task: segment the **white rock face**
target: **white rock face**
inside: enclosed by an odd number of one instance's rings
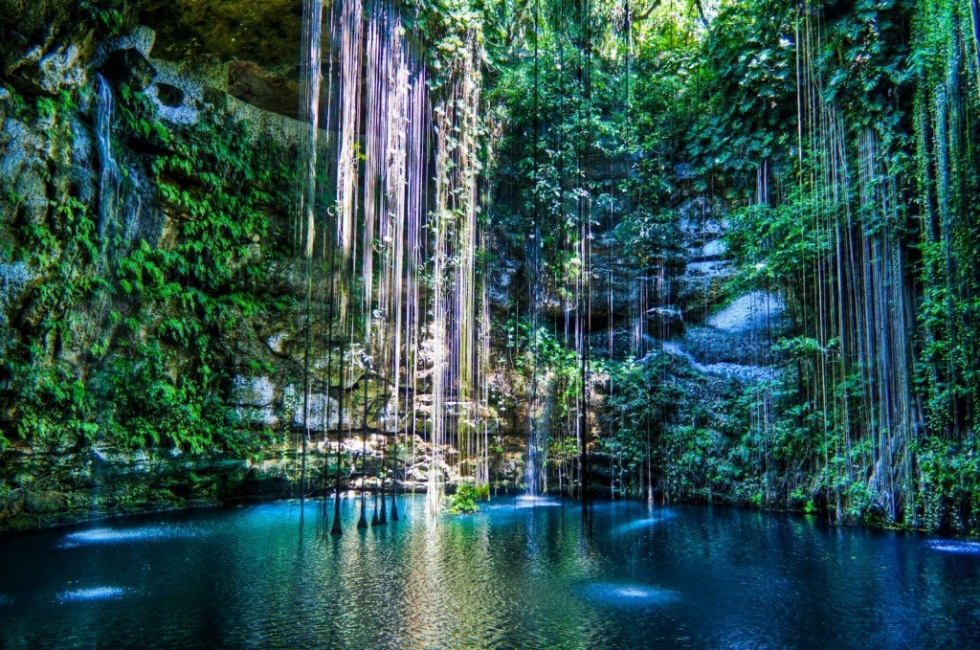
[[[314,393],[310,395],[309,414],[310,431],[322,431],[336,428],[339,424],[339,408],[336,400],[322,393]],[[293,414],[293,425],[297,427],[303,427],[304,420],[303,406],[301,402]]]
[[[0,131],[0,177],[4,182],[4,189],[9,194],[19,197],[20,209],[24,210],[27,222],[36,224],[43,222],[48,212],[49,202],[45,178],[49,155],[49,141],[23,123],[12,118],[6,118]],[[0,196],[0,206],[4,206],[8,200],[6,196]]]
[[[720,363],[703,364],[697,361],[694,357],[675,342],[664,342],[663,349],[673,356],[682,358],[689,362],[695,370],[704,374],[727,378],[733,378],[743,382],[757,382],[774,379],[780,375],[779,369],[769,366],[759,366],[720,362]]]
[[[275,388],[269,377],[262,376],[249,378],[237,375],[232,382],[231,400],[236,406],[234,410],[243,423],[247,423],[273,427],[279,425],[279,419],[274,410]]]
[[[199,112],[198,108],[203,100],[204,90],[201,82],[182,73],[177,65],[165,60],[153,58],[150,62],[156,70],[157,74],[153,84],[148,87],[146,92],[154,101],[157,107],[159,118],[174,124],[195,124],[199,119]],[[161,91],[160,84],[164,84],[179,90],[181,94],[181,100],[175,105],[171,105],[163,101],[160,96]]]
[[[699,262],[692,262],[687,264],[686,271],[687,275],[693,277],[726,277],[731,275],[731,266],[725,261],[703,261]]]
[[[149,56],[155,42],[155,31],[151,28],[147,26],[139,26],[130,34],[118,37],[113,40],[109,49],[124,49],[133,48],[145,57]]]
[[[713,257],[719,257],[723,255],[727,252],[727,247],[723,241],[719,239],[708,241],[704,246],[702,252],[702,256],[706,258]]]
[[[25,262],[19,261],[10,263],[0,263],[0,304],[13,299],[22,291],[30,280],[33,279],[33,274],[30,270]]]
[[[342,421],[339,416],[339,405],[337,400],[324,393],[314,393],[310,395],[309,414],[309,426],[311,431],[322,432],[351,424],[350,412],[345,412]],[[292,425],[297,428],[304,428],[303,396],[301,391],[290,385],[283,390],[283,411],[286,416],[291,413]],[[356,418],[354,424],[358,424]]]
[[[232,399],[235,404],[250,406],[267,406],[272,404],[274,400],[275,389],[270,379],[265,376],[248,378],[238,375],[232,381]]]
[[[270,350],[278,354],[283,354],[283,345],[287,337],[286,333],[280,332],[269,337],[266,342]]]
[[[755,291],[737,298],[724,309],[710,317],[707,322],[709,326],[724,331],[738,333],[761,330],[774,326],[775,322],[780,320],[785,311],[785,306],[781,298],[775,295],[760,291]]]
[[[42,89],[52,95],[63,89],[80,87],[86,83],[87,79],[84,67],[80,65],[81,50],[74,44],[61,47],[39,61],[39,83]]]

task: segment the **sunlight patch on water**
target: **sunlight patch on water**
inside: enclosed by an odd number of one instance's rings
[[[603,582],[586,585],[582,592],[589,598],[607,604],[625,607],[660,606],[676,602],[681,599],[678,593],[672,590],[635,583],[611,583]]]
[[[554,497],[523,495],[517,497],[515,505],[510,507],[524,508],[541,507],[556,507],[561,505],[561,501]]]
[[[70,533],[65,536],[58,548],[72,548],[82,545],[107,544],[162,541],[171,539],[191,537],[195,535],[192,531],[160,526],[126,529],[98,528]]]
[[[980,555],[980,542],[973,542],[946,540],[931,540],[926,544],[930,549],[942,552],[950,553],[963,554]]]
[[[657,515],[641,519],[637,519],[615,527],[613,533],[621,535],[627,533],[650,528],[676,516],[674,513],[668,511],[659,513]]]
[[[119,587],[105,586],[95,587],[71,590],[61,592],[56,595],[56,600],[61,603],[96,601],[100,601],[120,599],[127,591]]]

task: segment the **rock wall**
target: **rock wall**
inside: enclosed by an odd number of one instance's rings
[[[341,490],[378,487],[383,447],[398,455],[397,479],[402,490],[423,488],[432,462],[439,462],[450,485],[462,480],[453,471],[459,454],[447,447],[436,459],[419,436],[396,443],[396,428],[424,430],[427,401],[420,397],[419,421],[409,426],[390,415],[392,386],[367,366],[360,344],[317,338],[317,357],[310,362],[311,401],[305,418],[301,386],[306,344],[303,266],[289,247],[292,204],[262,197],[251,210],[261,212],[269,232],[240,232],[226,263],[230,284],[211,289],[181,268],[194,261],[193,246],[210,247],[221,229],[204,229],[189,238],[207,205],[196,199],[217,170],[196,171],[194,161],[216,153],[196,150],[204,133],[212,147],[227,147],[242,122],[251,147],[283,158],[240,173],[258,175],[275,163],[295,169],[296,147],[306,128],[296,120],[299,21],[296,1],[241,5],[209,1],[100,3],[100,14],[87,13],[73,2],[26,3],[4,0],[0,5],[0,175],[4,180],[0,210],[0,531],[56,524],[85,518],[298,493],[302,431],[310,430],[310,481],[341,448]],[[519,452],[508,445],[494,462],[497,487],[514,487],[519,476]],[[241,153],[218,152],[232,159],[218,164],[249,166]],[[256,182],[229,188],[231,205]],[[175,300],[159,290],[167,286],[184,296]],[[206,311],[227,310],[219,324]],[[291,184],[282,182],[271,191],[290,192]],[[249,284],[243,269],[264,280]],[[208,426],[217,424],[223,432],[219,439]],[[241,207],[223,208],[222,219]],[[312,309],[327,311],[320,298]],[[313,295],[329,295],[319,285]]]
[[[321,439],[307,449],[307,473],[305,485],[301,480],[302,446],[284,445],[267,447],[260,456],[245,459],[222,453],[196,454],[163,449],[131,450],[98,444],[79,449],[18,445],[10,446],[0,454],[0,534],[60,525],[113,516],[192,507],[209,507],[263,499],[298,498],[300,491],[312,498],[335,494],[338,443]],[[473,480],[456,473],[457,450],[447,446],[436,451],[420,437],[368,435],[365,439],[352,436],[341,440],[340,494],[353,498],[363,489],[375,493],[382,489],[380,476],[385,476],[385,493],[425,493],[433,462],[451,494],[459,484]],[[491,489],[495,494],[522,491],[524,439],[506,438],[490,458]]]
[[[299,26],[296,0],[244,5],[206,0],[120,4],[117,13],[80,16],[72,3],[2,1],[2,66],[10,83],[0,89],[0,174],[10,184],[0,201],[0,228],[12,244],[0,245],[0,350],[24,347],[23,333],[45,318],[36,293],[50,282],[51,271],[31,264],[18,249],[24,228],[60,223],[58,213],[69,197],[94,211],[103,209],[109,157],[120,169],[114,190],[119,222],[107,226],[118,254],[100,262],[108,268],[145,243],[154,251],[172,251],[181,245],[182,227],[196,215],[161,198],[157,179],[174,180],[153,167],[167,146],[151,133],[131,135],[133,129],[180,131],[219,117],[248,122],[253,143],[271,142],[288,151],[300,141],[305,127],[295,120]],[[8,446],[0,458],[0,469],[27,467],[2,473],[9,499],[0,526],[32,525],[141,509],[217,502],[249,496],[288,495],[298,475],[297,443],[303,430],[311,431],[312,467],[322,466],[340,443],[347,468],[343,488],[376,483],[383,440],[392,448],[397,430],[423,431],[432,401],[416,394],[416,422],[392,417],[392,386],[371,370],[359,345],[323,340],[310,368],[313,391],[305,412],[301,384],[306,339],[302,304],[271,309],[271,300],[255,309],[231,308],[227,330],[208,334],[210,347],[222,350],[220,376],[207,390],[236,430],[263,440],[258,461],[238,460],[207,440],[190,451],[178,438],[155,440],[145,458],[89,438],[55,448],[18,439],[24,410],[7,398],[0,419]],[[593,351],[619,360],[660,345],[678,360],[706,374],[747,379],[767,360],[767,333],[782,309],[776,296],[727,296],[725,285],[731,271],[724,259],[724,205],[690,191],[675,209],[679,253],[656,261],[632,259],[617,241],[614,223],[596,227],[593,249]],[[49,365],[63,364],[52,391],[80,385],[99,399],[97,373],[109,360],[121,358],[135,390],[146,390],[136,380],[154,360],[133,360],[127,351],[152,344],[160,328],[180,315],[158,302],[140,306],[117,291],[113,298],[76,305],[65,316],[68,333],[45,342]],[[493,340],[501,368],[489,379],[493,422],[489,482],[498,489],[513,490],[523,486],[531,409],[549,413],[548,397],[535,407],[529,400],[530,384],[505,363],[506,342]],[[304,294],[302,263],[288,252],[289,213],[270,209],[270,233],[249,233],[233,263],[262,271],[269,296],[300,296]],[[156,122],[115,123],[115,131],[100,131],[99,78],[105,79],[117,99],[131,91],[152,106]],[[488,290],[497,316],[519,301],[524,270],[518,254],[502,252]],[[171,344],[148,388],[179,388],[181,376],[200,366],[192,349]],[[420,487],[433,460],[419,437],[414,456],[400,459],[403,488]],[[565,308],[555,293],[546,294],[540,304],[544,318],[559,322]],[[0,362],[0,400],[9,397],[18,366]],[[603,378],[599,377],[590,422],[599,421]],[[176,189],[196,191],[200,179],[183,178]],[[181,426],[170,403],[157,416]],[[101,21],[124,20],[125,28],[108,29]],[[140,395],[129,401],[136,414],[143,408]],[[443,468],[450,482],[461,480],[448,467]],[[42,109],[24,110],[26,99]],[[77,416],[99,420],[90,411]],[[319,285],[313,295],[328,295]],[[366,444],[355,439],[366,431]]]

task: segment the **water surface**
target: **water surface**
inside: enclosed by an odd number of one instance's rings
[[[980,544],[825,526],[814,520],[725,508],[649,507],[635,503],[595,504],[591,526],[583,528],[580,508],[551,499],[497,498],[473,516],[426,518],[423,498],[399,500],[402,520],[364,531],[356,531],[357,502],[344,502],[344,536],[324,535],[317,504],[282,503],[114,520],[0,539],[0,647],[281,648],[622,648],[653,647],[740,648],[980,647]]]

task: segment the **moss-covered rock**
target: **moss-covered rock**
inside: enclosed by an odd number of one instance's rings
[[[296,71],[298,67],[297,49],[302,30],[302,0],[265,0],[250,2],[235,0],[153,0],[145,5],[141,20],[158,30],[158,55],[173,60],[212,57],[223,61],[238,60],[253,61],[264,67]]]
[[[19,513],[8,520],[6,523],[8,529],[15,532],[19,532],[38,527],[36,520],[25,514]]]
[[[45,490],[36,492],[28,492],[25,500],[24,507],[25,512],[36,514],[49,514],[57,512],[65,507],[65,498],[60,494],[51,490]]]
[[[67,23],[74,13],[76,5],[76,0],[0,0],[0,24],[4,27],[17,30],[23,39],[46,30],[59,27]]]

